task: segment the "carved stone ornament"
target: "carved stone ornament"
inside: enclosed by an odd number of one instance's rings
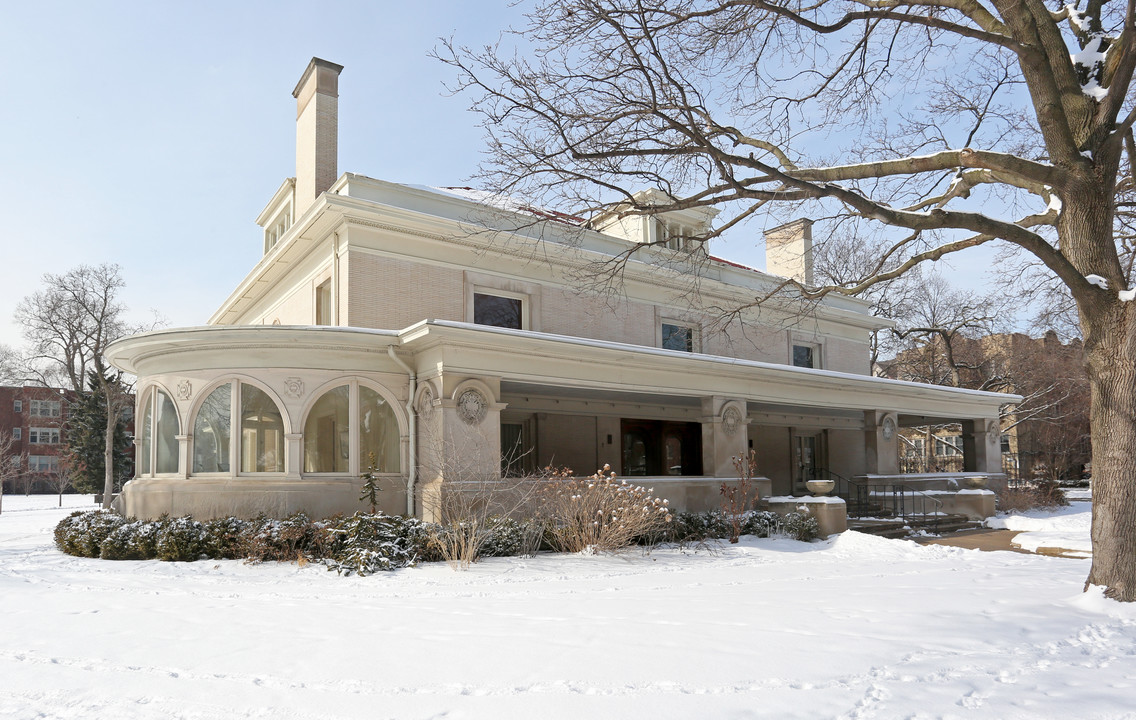
[[[890,441],[895,436],[896,430],[896,423],[892,417],[889,416],[884,419],[882,426],[882,433],[885,440]]]
[[[289,377],[285,379],[284,384],[285,394],[292,398],[299,399],[303,397],[305,391],[302,379],[298,377]]]
[[[467,389],[458,397],[457,404],[457,409],[459,417],[468,424],[473,425],[480,424],[485,417],[487,412],[488,402],[482,393],[474,389]]]
[[[179,399],[184,401],[189,400],[192,395],[192,385],[190,381],[183,379],[176,385],[176,394]]]
[[[726,408],[722,415],[722,424],[724,432],[731,437],[736,434],[742,422],[741,414],[736,407],[731,406]]]
[[[424,418],[429,420],[433,417],[434,411],[434,396],[432,388],[427,384],[422,390],[419,397],[418,412]]]

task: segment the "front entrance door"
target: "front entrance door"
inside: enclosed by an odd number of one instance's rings
[[[624,419],[621,423],[622,447],[622,463],[621,474],[625,476],[662,476],[666,475],[699,476],[702,472],[701,437],[701,425],[697,423],[669,422],[665,421]]]
[[[823,434],[795,434],[793,438],[794,492],[807,493],[806,481],[817,479],[817,471],[820,454],[823,450]]]

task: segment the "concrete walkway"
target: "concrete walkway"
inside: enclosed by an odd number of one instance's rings
[[[1031,554],[1030,552],[1012,544],[1012,539],[1020,532],[1016,531],[980,528],[974,530],[960,531],[944,537],[932,538],[918,538],[917,542],[924,544],[944,545],[991,552],[996,551],[1007,551]]]

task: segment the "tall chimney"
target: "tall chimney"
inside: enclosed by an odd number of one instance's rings
[[[765,231],[766,253],[766,271],[771,274],[793,279],[809,287],[813,284],[812,231],[813,220],[803,218],[769,230]]]
[[[297,100],[297,126],[295,207],[293,217],[298,218],[308,209],[318,196],[329,188],[337,178],[337,130],[338,78],[343,66],[313,56],[292,94]]]

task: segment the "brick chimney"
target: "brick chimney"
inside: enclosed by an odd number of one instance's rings
[[[765,231],[766,253],[766,270],[770,274],[793,279],[809,287],[813,284],[812,231],[813,220],[808,219],[799,219],[784,225]]]
[[[294,217],[298,218],[310,207],[317,197],[331,186],[337,178],[338,77],[344,66],[313,57],[293,91],[297,104],[296,182]]]

